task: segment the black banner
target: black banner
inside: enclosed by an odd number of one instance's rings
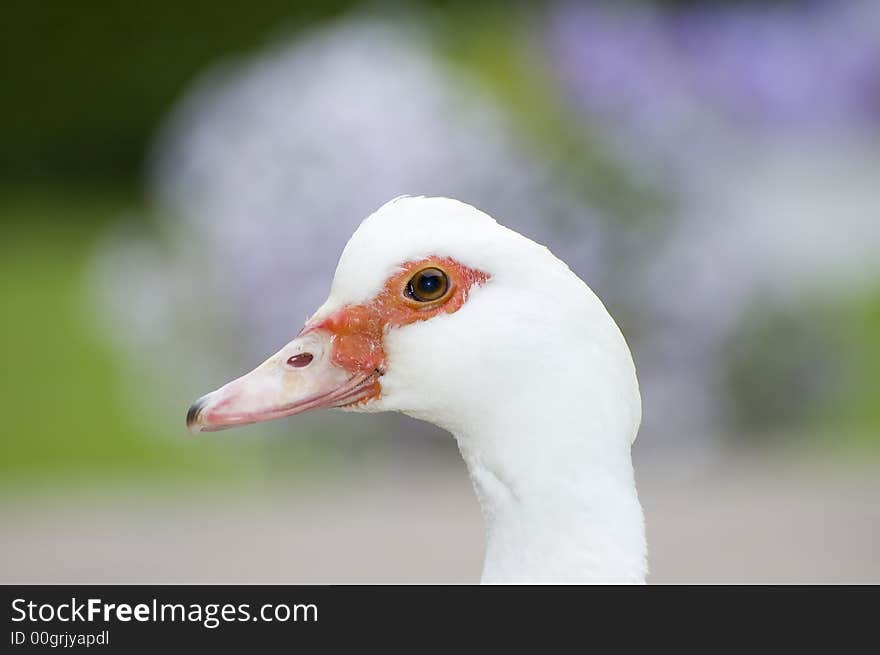
[[[756,643],[774,636],[784,644],[825,637],[837,648],[873,636],[880,597],[877,587],[559,587],[409,587],[184,586],[6,586],[3,591],[7,619],[6,652],[25,652],[35,649],[96,649],[100,652],[175,651],[189,647],[204,649],[254,649],[314,647],[333,650],[357,644],[410,646],[410,653],[444,644],[463,646],[486,640],[496,645],[530,634],[560,645],[560,639],[615,639],[622,642],[691,637],[710,628],[716,639]]]

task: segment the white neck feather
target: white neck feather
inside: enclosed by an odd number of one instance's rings
[[[642,509],[638,501],[628,445],[616,451],[596,446],[609,442],[592,439],[575,431],[548,433],[548,429],[561,429],[557,422],[534,417],[514,432],[511,425],[504,425],[494,437],[483,430],[480,435],[456,434],[458,443],[469,470],[486,522],[486,549],[482,583],[643,583],[646,575],[646,548]],[[483,446],[496,438],[521,455],[524,449],[529,455],[526,459],[488,456]]]

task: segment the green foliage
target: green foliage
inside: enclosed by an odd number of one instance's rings
[[[141,2],[6,0],[0,30],[0,80],[5,96],[0,111],[4,147],[0,153],[0,177],[15,180],[113,180],[117,183],[136,185],[154,130],[177,98],[198,75],[225,57],[241,55],[282,34],[293,33],[354,9],[385,9],[390,16],[406,15],[413,3],[346,0],[264,0],[248,3],[217,2],[212,0],[156,0]],[[423,0],[414,6],[435,7],[441,13],[460,7],[479,13],[481,5],[506,3]]]
[[[91,246],[105,222],[127,204],[124,198],[113,195],[66,191],[60,198],[22,194],[0,200],[3,236],[0,246],[0,276],[3,286],[3,320],[0,326],[0,356],[4,362],[0,393],[2,400],[2,439],[0,443],[0,477],[6,486],[18,483],[56,483],[75,476],[93,480],[160,475],[185,480],[225,475],[235,470],[229,452],[205,448],[182,431],[173,437],[153,434],[149,426],[135,424],[111,348],[98,335],[84,283]]]
[[[262,0],[256,3],[220,3],[204,0],[134,2],[62,1],[34,2],[23,0],[4,3],[0,32],[0,81],[4,90],[4,101],[0,106],[0,124],[4,129],[4,147],[0,156],[0,176],[18,179],[51,177],[69,179],[109,178],[130,182],[141,165],[155,126],[191,80],[219,57],[246,52],[280,29],[293,29],[312,21],[335,15],[353,3],[347,0],[315,1]]]
[[[860,299],[841,309],[839,314],[838,341],[847,345],[844,355],[845,371],[845,383],[838,391],[833,404],[827,412],[828,419],[837,424],[850,426],[875,445],[880,446],[880,287]]]
[[[744,428],[741,432],[757,437],[771,431],[799,428],[830,435],[837,442],[842,440],[875,448],[880,447],[880,289],[848,298],[812,299],[801,304],[787,306],[769,302],[757,304],[728,343],[725,387],[729,392],[730,419]]]

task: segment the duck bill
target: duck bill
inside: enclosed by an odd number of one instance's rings
[[[293,340],[255,369],[195,401],[188,411],[186,421],[189,432],[213,431],[282,418],[315,409],[338,407],[354,404],[368,396],[378,383],[376,373],[351,372],[333,363],[331,356],[332,342],[329,334],[316,330]]]

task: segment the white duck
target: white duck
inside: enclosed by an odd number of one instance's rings
[[[444,198],[402,197],[391,201],[364,220],[343,250],[328,298],[295,339],[250,373],[195,401],[186,418],[191,431],[213,430],[292,415],[316,408],[341,407],[361,412],[399,411],[442,427],[455,435],[481,505],[487,528],[483,583],[642,583],[647,572],[643,515],[635,487],[630,450],[641,420],[641,403],[632,356],[618,327],[592,290],[548,249],[499,224],[488,215],[464,203]]]

